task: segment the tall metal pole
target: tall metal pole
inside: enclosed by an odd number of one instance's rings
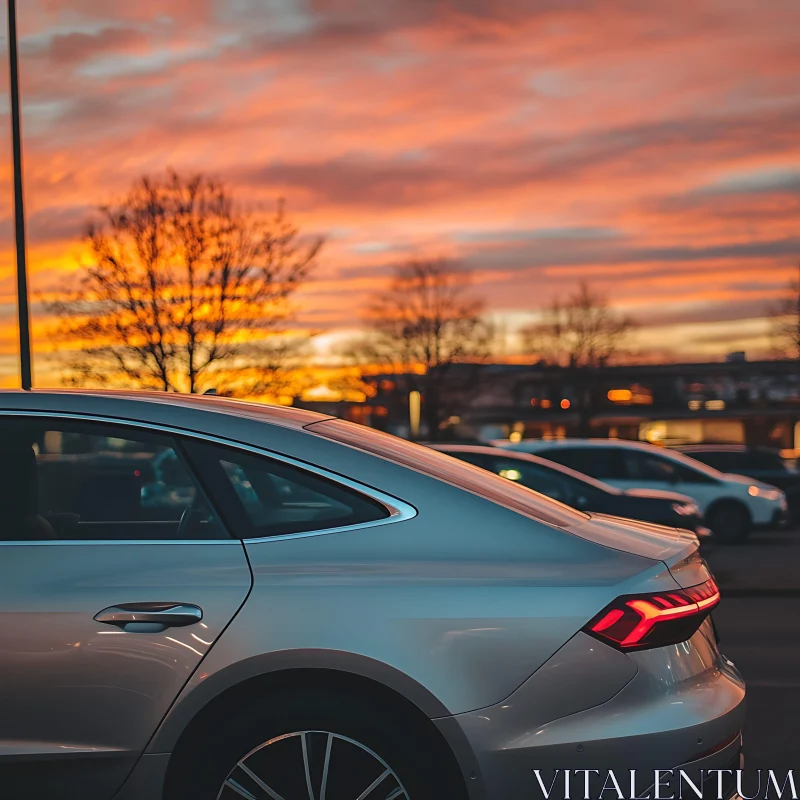
[[[24,204],[21,141],[20,103],[16,11],[16,0],[7,0],[8,8],[8,26],[11,112],[14,183],[15,238],[16,248],[17,282],[21,385],[24,390],[30,390],[32,386],[32,372],[30,322],[27,277]]]

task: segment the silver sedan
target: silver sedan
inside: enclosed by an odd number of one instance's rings
[[[374,431],[320,415],[215,398],[149,394],[35,391],[0,393],[0,782],[7,797],[116,800],[519,800],[536,797],[560,770],[724,769],[738,764],[746,694],[740,675],[719,652],[710,615],[720,594],[691,533],[579,512],[471,465]]]

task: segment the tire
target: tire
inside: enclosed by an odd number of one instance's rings
[[[727,544],[733,544],[745,542],[750,533],[752,525],[750,514],[746,507],[737,502],[725,501],[715,506],[708,515],[707,520],[708,527],[713,531],[715,541]]]
[[[295,688],[262,694],[249,706],[215,721],[213,728],[194,740],[179,758],[184,767],[168,772],[165,800],[240,800],[251,796],[259,799],[271,796],[257,781],[265,783],[275,794],[288,800],[313,797],[321,800],[323,779],[326,783],[325,799],[357,798],[374,783],[373,789],[363,800],[467,800],[464,785],[453,758],[443,741],[421,724],[431,725],[427,719],[418,720],[401,709],[381,710],[379,703],[370,703],[353,692]]]

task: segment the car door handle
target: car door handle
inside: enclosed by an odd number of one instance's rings
[[[186,626],[200,622],[203,617],[202,609],[194,605],[181,603],[159,602],[139,602],[122,604],[106,608],[95,615],[94,619],[101,623],[123,627],[134,624],[158,625],[164,628]]]

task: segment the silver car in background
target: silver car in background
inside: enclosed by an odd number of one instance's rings
[[[740,675],[718,650],[710,615],[720,596],[692,534],[608,517],[591,517],[461,461],[358,426],[310,413],[200,396],[38,391],[0,394],[0,549],[0,784],[10,799],[166,800],[511,800],[539,796],[534,770],[599,769],[729,768],[739,764],[745,690]]]

